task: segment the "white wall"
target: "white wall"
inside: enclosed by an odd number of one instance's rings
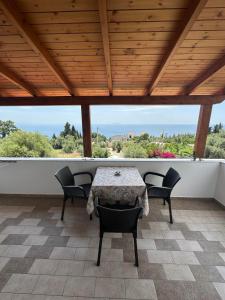
[[[220,161],[216,160],[205,160],[201,161],[183,160],[173,159],[175,160],[161,160],[157,159],[147,160],[139,159],[141,160],[128,160],[91,159],[13,159],[14,163],[2,159],[0,162],[0,194],[61,194],[62,192],[58,183],[54,177],[54,173],[59,169],[66,165],[70,167],[73,172],[88,170],[94,173],[98,166],[136,166],[141,174],[147,171],[154,171],[164,173],[172,166],[180,173],[182,178],[175,188],[172,196],[183,197],[191,197],[210,198],[215,196],[215,190],[217,182],[217,177],[220,166]],[[225,170],[223,168],[223,176],[225,174]]]
[[[215,195],[215,199],[225,206],[225,163],[223,162],[224,163],[220,163],[218,174],[218,176],[216,188]]]

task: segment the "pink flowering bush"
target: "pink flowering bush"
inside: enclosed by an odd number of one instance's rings
[[[149,157],[160,158],[176,158],[175,154],[171,152],[167,151],[164,152],[158,149],[151,151],[151,153],[149,153]]]
[[[174,154],[171,152],[163,152],[162,154],[161,152],[160,158],[176,158],[175,154]]]

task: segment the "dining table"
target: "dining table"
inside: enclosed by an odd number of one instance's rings
[[[138,198],[139,205],[143,207],[143,215],[147,216],[149,213],[149,207],[147,190],[146,185],[136,167],[98,167],[94,178],[89,196],[87,203],[87,210],[88,214],[92,214],[95,209],[95,199],[104,199],[108,203],[112,204],[119,203],[133,204]]]

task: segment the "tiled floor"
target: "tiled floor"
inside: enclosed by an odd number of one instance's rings
[[[210,300],[225,299],[225,211],[214,200],[182,199],[173,199],[174,225],[168,224],[168,208],[163,206],[161,200],[151,200],[150,205],[151,210],[149,216],[140,220],[138,241],[140,265],[137,269],[134,264],[133,240],[128,234],[109,234],[104,237],[101,266],[97,268],[96,264],[98,241],[98,218],[90,221],[85,209],[85,202],[79,200],[72,206],[68,203],[64,222],[60,222],[61,199],[42,198],[0,197],[0,300],[46,300],[131,299],[186,300]]]

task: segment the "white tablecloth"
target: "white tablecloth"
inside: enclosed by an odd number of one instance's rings
[[[139,198],[139,202],[143,207],[143,214],[148,216],[149,210],[148,196],[146,186],[137,168],[135,167],[99,167],[96,172],[96,174],[93,181],[92,186],[87,204],[87,211],[90,215],[94,210],[94,200],[96,197],[107,200],[107,202],[115,203],[116,201],[120,201],[121,203],[126,202],[134,203],[137,197]],[[120,176],[115,176],[115,172],[120,172]]]

